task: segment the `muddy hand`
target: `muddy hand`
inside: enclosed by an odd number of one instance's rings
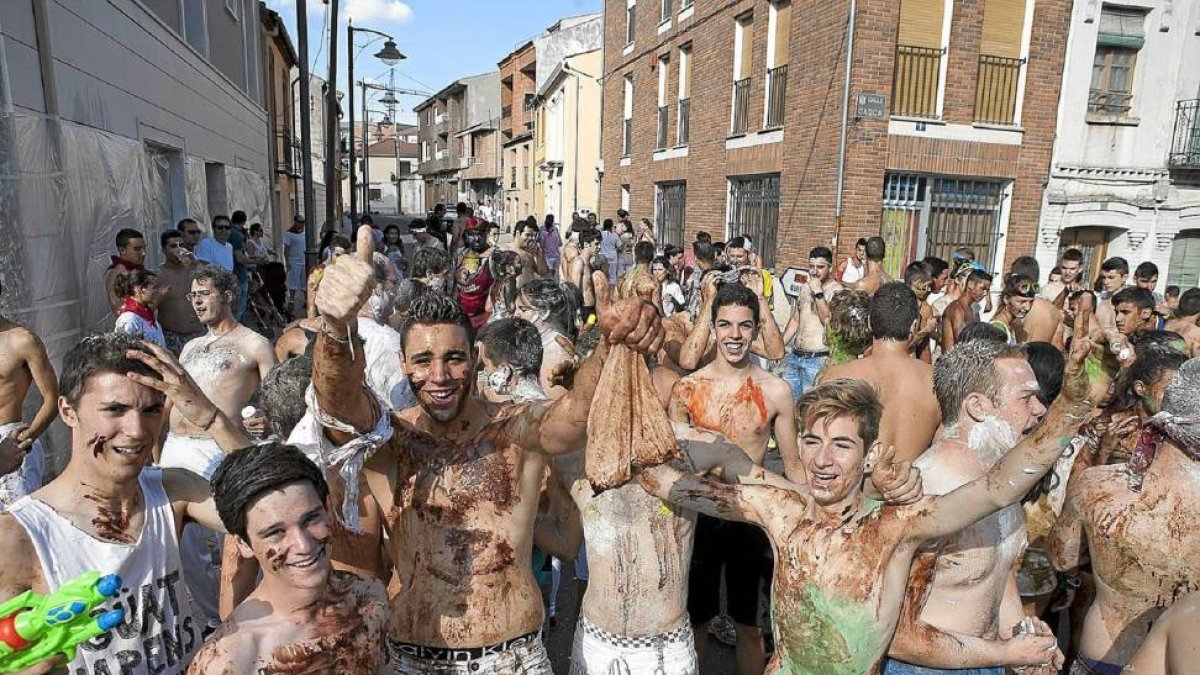
[[[876,462],[871,473],[871,480],[875,487],[889,504],[898,505],[910,504],[920,500],[924,496],[920,470],[914,467],[907,461],[895,462],[895,446],[889,445]]]
[[[14,439],[13,434],[0,439],[0,475],[5,475],[14,471],[21,467],[25,454]]]
[[[127,377],[137,383],[163,393],[170,401],[173,407],[190,423],[205,428],[210,425],[216,414],[216,407],[169,351],[151,342],[141,341],[145,350],[131,349],[126,352],[127,357],[147,365],[158,374],[159,378],[132,372],[128,373]]]
[[[599,326],[603,334],[607,336],[610,344],[622,343],[638,352],[655,353],[661,346],[664,334],[660,315],[655,307],[639,298],[631,298],[615,303],[605,300],[601,301],[598,296],[597,314]]]
[[[608,281],[607,274],[601,271],[591,271],[595,301],[597,306],[608,304],[611,300],[611,288]]]
[[[375,284],[372,260],[375,245],[370,225],[362,225],[357,232],[357,248],[354,255],[339,256],[326,267],[316,295],[317,310],[332,327],[346,327],[355,321],[359,311],[372,294]]]

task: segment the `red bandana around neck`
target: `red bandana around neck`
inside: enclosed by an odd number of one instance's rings
[[[120,309],[120,313],[131,312],[143,319],[152,327],[156,325],[156,319],[154,313],[147,306],[131,297],[126,297]]]
[[[110,256],[111,262],[109,269],[120,267],[128,271],[133,271],[139,269],[143,269],[144,265],[131,262],[119,256]]]

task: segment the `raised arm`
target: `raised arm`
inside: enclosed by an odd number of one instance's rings
[[[923,540],[953,534],[981,518],[1019,500],[1055,464],[1080,423],[1090,412],[1094,402],[1103,399],[1108,390],[1109,378],[1090,354],[1092,341],[1085,335],[1086,316],[1076,328],[1062,392],[1038,427],[996,463],[988,473],[946,495],[934,498],[930,506],[912,527],[909,534]]]
[[[683,422],[673,421],[672,427],[681,448],[690,460],[692,467],[697,475],[704,475],[715,470],[719,473],[721,480],[729,484],[767,485],[794,491],[807,491],[807,488],[794,484],[754,463],[745,452],[722,435],[714,432],[698,429]]]
[[[701,281],[701,297],[698,313],[692,328],[680,351],[679,364],[682,368],[689,371],[697,369],[708,350],[712,336],[712,303],[715,298],[717,274],[709,274]]]
[[[720,519],[751,523],[765,526],[767,516],[773,508],[778,508],[781,496],[791,493],[767,485],[735,484],[722,484],[687,473],[670,464],[664,464],[651,468],[642,470],[638,475],[639,482],[648,492],[669,503]]]
[[[785,345],[782,334],[771,310],[769,303],[764,295],[764,281],[761,271],[756,273],[743,275],[744,284],[755,292],[758,299],[760,322],[760,329],[756,338],[751,346],[751,352],[769,360],[778,360],[785,357]]]
[[[662,345],[663,331],[658,308],[637,298],[631,298],[615,304],[602,303],[598,306],[599,328],[605,336],[591,356],[575,374],[572,389],[565,395],[550,403],[541,403],[528,406],[513,419],[513,439],[524,449],[549,454],[563,454],[579,450],[586,441],[588,416],[592,401],[611,344],[622,344],[640,353],[656,353]]]
[[[319,407],[327,414],[361,432],[371,430],[377,422],[378,408],[365,387],[365,360],[362,340],[357,336],[357,314],[372,293],[375,283],[371,262],[374,244],[370,226],[360,226],[357,236],[357,249],[354,255],[339,256],[328,265],[316,293],[316,307],[322,317],[315,346],[312,379]],[[352,438],[347,434],[327,429],[326,433],[335,444],[343,444]]]

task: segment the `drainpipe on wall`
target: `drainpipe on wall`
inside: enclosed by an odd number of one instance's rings
[[[848,110],[850,94],[855,32],[856,14],[856,0],[850,0],[847,31],[847,45],[841,119],[835,204],[835,228],[831,243],[836,258],[838,249],[838,243],[843,217],[842,213],[845,165],[848,125]]]

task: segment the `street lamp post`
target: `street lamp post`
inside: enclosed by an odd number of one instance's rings
[[[363,211],[370,214],[370,169],[369,162],[370,158],[369,149],[369,143],[364,140],[363,160]],[[364,83],[362,112],[363,118],[363,129],[364,139],[368,138],[368,113],[379,113],[379,110],[368,110],[366,106],[366,83]],[[389,116],[385,113],[380,123],[385,125],[390,123]]]
[[[355,27],[348,22],[347,29],[348,83],[348,103],[350,136],[349,141],[349,172],[350,212],[354,215],[357,211],[356,178],[354,130],[354,33],[368,33],[385,38],[384,47],[374,56],[387,65],[393,66],[406,57],[397,48],[394,38],[384,33],[370,29]],[[364,115],[364,155],[367,155],[365,132],[365,112]],[[365,82],[364,84],[364,109],[365,107]],[[364,208],[368,206],[364,197]]]

